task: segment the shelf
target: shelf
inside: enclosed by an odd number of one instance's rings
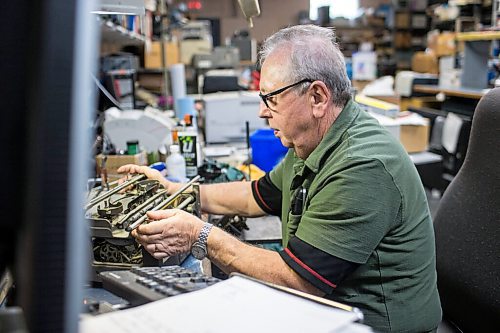
[[[144,36],[134,32],[130,31],[123,27],[115,24],[109,21],[100,21],[101,29],[101,40],[104,42],[131,45],[140,45],[144,44],[145,40]]]
[[[453,1],[449,1],[449,4],[452,5],[460,6],[477,5],[482,5],[482,0],[457,0]]]
[[[476,99],[480,99],[486,92],[482,89],[477,89],[456,87],[452,87],[435,85],[416,85],[413,87],[414,91],[419,92],[432,94],[443,93],[447,95],[452,96],[467,98]]]
[[[458,33],[456,36],[456,40],[459,41],[482,41],[495,40],[500,39],[500,31],[480,31],[476,32],[472,32]]]

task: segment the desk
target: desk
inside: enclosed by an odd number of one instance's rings
[[[442,105],[441,110],[449,112],[453,112],[464,115],[471,118],[474,112],[474,110],[479,100],[487,91],[486,89],[479,89],[459,87],[453,87],[434,85],[415,85],[413,89],[417,92],[430,94],[434,95],[440,93],[445,94],[446,98]]]
[[[450,87],[435,85],[414,85],[414,91],[419,92],[433,94],[443,93],[448,96],[460,97],[465,98],[475,99],[479,100],[485,93],[483,89],[464,88],[458,87]]]
[[[247,225],[250,229],[242,231],[242,239],[249,242],[265,243],[266,242],[280,242],[281,244],[282,234],[281,221],[279,217],[275,216],[263,216],[265,217],[253,218],[247,218]]]

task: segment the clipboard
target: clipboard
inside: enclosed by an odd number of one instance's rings
[[[307,300],[323,305],[335,308],[341,310],[353,313],[357,319],[355,322],[359,323],[363,323],[364,317],[362,311],[358,308],[334,301],[325,298],[310,294],[297,290],[287,287],[260,280],[237,272],[232,272],[234,273],[230,273],[229,277],[238,276],[267,286],[277,290],[282,291]]]

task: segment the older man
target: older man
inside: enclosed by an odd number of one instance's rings
[[[425,332],[435,330],[442,316],[436,282],[434,237],[432,224],[424,191],[415,168],[400,144],[352,101],[343,58],[331,29],[309,25],[285,28],[266,40],[260,53],[261,69],[261,103],[259,116],[268,120],[276,135],[290,150],[282,162],[272,171],[258,181],[208,185],[201,186],[202,209],[208,213],[254,216],[272,214],[281,216],[284,251],[276,252],[251,246],[179,209],[148,213],[153,222],[139,227],[132,235],[157,258],[191,251],[198,259],[206,256],[225,272],[240,272],[257,278],[356,306],[365,313],[365,322],[379,331]],[[156,172],[146,167],[127,165],[118,170],[124,173],[145,173],[148,177],[160,180],[170,193],[181,186],[167,181]]]

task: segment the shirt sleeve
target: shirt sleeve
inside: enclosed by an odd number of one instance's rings
[[[359,266],[359,264],[344,260],[329,254],[303,241],[297,237],[292,237],[289,241],[287,246],[284,250],[280,251],[280,255],[287,264],[289,266],[303,278],[313,285],[327,294],[332,293],[337,286],[341,282]]]
[[[261,209],[267,213],[273,215],[280,216],[281,212],[282,204],[282,193],[272,182],[268,173],[266,175],[258,180],[252,182],[252,193],[255,200]]]

